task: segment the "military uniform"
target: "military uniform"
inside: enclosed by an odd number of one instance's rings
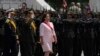
[[[39,27],[42,20],[40,19],[43,17],[39,16],[41,17],[35,17],[34,20],[36,24],[37,29],[36,30],[36,35],[35,42],[36,40],[35,51],[35,56],[43,56],[44,54],[41,46],[40,43],[38,43],[40,40],[39,36],[40,38],[39,33]]]
[[[62,41],[61,45],[62,43],[61,47],[62,45],[63,50],[62,48],[63,54],[62,52],[63,56],[72,56],[73,50],[73,38],[75,37],[74,32],[74,26],[75,22],[73,21],[76,21],[72,18],[66,18],[68,19],[64,19],[63,22],[62,35],[61,37],[60,35],[60,37]],[[61,26],[60,25],[60,27],[61,27]],[[62,55],[61,54],[61,56],[62,56]]]
[[[55,25],[55,29],[57,36],[58,44],[57,42],[58,48],[58,50],[59,56],[64,56],[64,46],[63,37],[64,39],[63,32],[63,21],[57,18],[54,24]]]
[[[3,56],[17,56],[18,54],[18,50],[19,50],[16,37],[18,32],[17,29],[16,23],[14,19],[6,19],[4,26],[4,34],[5,32],[4,36],[3,40],[4,38],[3,42],[4,40],[3,51]]]
[[[4,41],[3,43],[4,33],[4,26],[5,20],[6,19],[2,18],[0,20],[0,56],[2,55],[3,49],[3,45]]]
[[[90,18],[86,17],[85,19],[84,17],[82,21],[81,21],[83,25],[83,30],[82,28],[83,32],[84,33],[80,32],[82,33],[80,37],[82,38],[82,48],[84,52],[84,55],[87,56],[93,56],[93,54],[94,48],[93,50],[94,46],[94,35],[93,22],[93,18],[92,17]]]
[[[99,56],[100,50],[100,37],[99,39],[100,35],[99,32],[100,34],[100,28],[99,30],[100,26],[99,27],[100,24],[100,22],[99,18],[96,18],[94,22],[94,28],[95,40],[95,48],[94,52],[95,50],[94,54],[95,56]]]
[[[33,56],[33,48],[35,45],[35,39],[34,39],[36,28],[34,24],[34,21],[33,20],[29,20],[26,24],[26,21],[21,21],[18,23],[20,34],[19,38],[20,36],[20,46],[21,56]]]
[[[73,38],[73,56],[81,56],[82,48],[82,37],[81,37],[83,30],[82,23],[80,22],[80,18],[77,18],[75,26],[75,32],[74,30],[75,34],[75,38]]]

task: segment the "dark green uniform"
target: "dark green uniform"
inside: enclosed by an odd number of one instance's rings
[[[1,55],[3,51],[3,44],[4,32],[4,26],[5,20],[6,19],[2,18],[0,20],[0,56],[1,56]]]
[[[98,18],[96,18],[94,22],[94,28],[95,40],[95,49],[94,52],[95,50],[94,54],[95,56],[99,56],[100,52],[100,19]]]
[[[5,21],[4,28],[4,34],[5,32],[4,36],[3,40],[4,38],[3,42],[4,41],[3,45],[4,43],[3,48],[3,56],[18,56],[18,50],[19,50],[16,38],[17,32],[18,31],[15,31],[13,24],[10,23]],[[13,20],[14,23],[16,24],[17,23]],[[15,26],[16,26],[17,25],[15,25]]]
[[[82,21],[81,23],[82,18],[78,18],[76,21],[75,30],[75,38],[73,40],[73,56],[81,56],[82,50],[82,38],[84,35],[83,36],[84,29]]]
[[[90,18],[86,17],[87,18],[83,18],[82,22],[81,20],[82,24],[82,29],[83,31],[80,30],[81,32],[80,31],[81,35],[80,37],[82,38],[81,42],[82,41],[81,45],[82,43],[82,50],[84,51],[84,55],[87,56],[93,56],[94,46],[94,35],[93,22],[93,18],[91,16]]]
[[[64,46],[63,42],[64,44],[63,40],[64,36],[63,35],[63,23],[61,19],[57,18],[54,24],[55,25],[55,29],[57,36],[58,44],[57,42],[58,46],[58,50],[59,56],[64,56]]]
[[[64,40],[63,38],[64,44],[63,42],[64,46],[64,52],[65,56],[72,56],[73,52],[73,38],[75,38],[75,23],[76,25],[75,21],[77,21],[73,18],[67,18],[64,24],[64,31],[63,36],[64,34]]]
[[[34,56],[33,53],[33,48],[35,44],[35,40],[34,37],[35,33],[33,29],[32,31],[31,24],[33,21],[31,21],[33,20],[29,21],[26,23],[25,21],[21,21],[18,23],[19,27],[20,34],[19,38],[20,36],[20,46],[21,56]]]
[[[40,41],[39,31],[39,27],[41,22],[41,18],[42,18],[40,15],[39,17],[35,17],[34,20],[36,24],[37,29],[36,30],[36,35],[35,42],[36,40],[35,51],[35,56],[43,56],[44,55],[43,52],[42,48],[40,44],[41,43],[37,43]]]

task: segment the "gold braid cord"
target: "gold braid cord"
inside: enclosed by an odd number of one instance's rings
[[[33,29],[35,33],[36,30],[36,27],[34,22],[31,22],[32,31]]]
[[[16,25],[14,21],[9,19],[8,20],[7,18],[6,23],[8,23],[10,27],[12,27],[15,32],[16,32]]]

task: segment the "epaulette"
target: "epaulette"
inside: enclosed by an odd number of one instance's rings
[[[9,23],[11,21],[8,19],[6,19],[6,23]]]

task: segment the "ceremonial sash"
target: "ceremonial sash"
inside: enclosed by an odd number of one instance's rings
[[[7,23],[12,25],[15,31],[16,31],[16,25],[14,21],[9,19],[7,19],[6,22]]]
[[[34,22],[31,22],[31,25],[32,29],[36,30],[36,27]]]
[[[52,31],[53,29],[50,25],[49,23],[44,22]]]

